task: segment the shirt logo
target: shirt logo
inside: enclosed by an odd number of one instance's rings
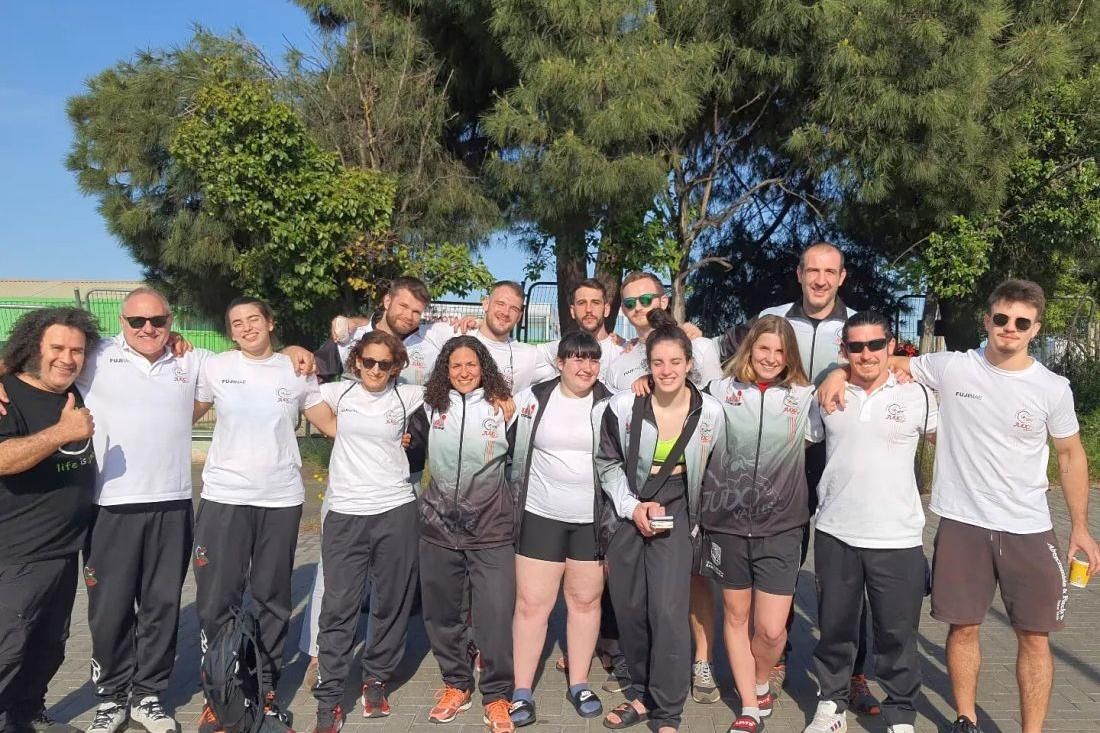
[[[706,423],[700,423],[700,441],[703,446],[707,445],[711,443],[713,438],[713,426],[708,422]]]
[[[240,379],[224,378],[219,381],[223,384],[235,384],[242,385],[246,384],[246,380]]]
[[[789,393],[784,397],[783,404],[783,414],[797,415],[799,411],[799,399],[790,393]]]
[[[529,419],[533,419],[534,414],[537,410],[537,403],[532,403],[522,409],[519,416]]]
[[[401,423],[403,418],[403,411],[397,407],[393,409],[389,410],[385,413],[385,421],[387,425],[396,425]]]
[[[892,421],[900,423],[906,423],[905,406],[899,403],[892,403],[887,408],[886,419]]]
[[[979,401],[983,399],[982,395],[975,393],[956,391],[955,396],[966,399],[971,399]]]
[[[1026,409],[1022,409],[1015,413],[1015,421],[1013,427],[1027,431],[1031,431],[1034,429],[1032,424],[1033,416],[1029,410]]]
[[[498,421],[494,418],[486,418],[482,424],[482,437],[494,440],[497,438],[498,426]]]
[[[292,394],[290,390],[286,388],[280,388],[275,391],[278,403],[288,403],[292,402]]]
[[[735,391],[731,389],[727,391],[725,402],[733,406],[739,406],[743,404],[743,391],[739,389]]]
[[[190,381],[186,369],[182,367],[177,366],[174,371],[174,378],[175,382],[180,383],[186,384]]]
[[[109,360],[110,363],[119,364],[124,364],[128,362],[125,358],[115,357],[111,357]]]
[[[445,425],[447,413],[443,413],[436,417],[432,419],[432,429],[437,430],[445,430]]]

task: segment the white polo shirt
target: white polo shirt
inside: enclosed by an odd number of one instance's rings
[[[410,476],[408,460],[401,439],[413,414],[423,406],[423,387],[405,384],[389,386],[381,392],[370,392],[357,382],[341,381],[321,385],[321,395],[337,416],[337,432],[330,459],[327,497],[330,510],[349,515],[376,515],[413,501],[416,497]]]
[[[615,392],[630,390],[636,378],[649,373],[645,342],[637,339],[632,351],[620,353],[611,364],[602,380],[608,388]],[[696,338],[691,341],[694,365],[688,376],[693,383],[700,388],[722,377],[722,372],[718,348],[710,338]]]
[[[937,402],[931,390],[915,383],[899,384],[891,374],[884,385],[869,393],[851,384],[847,387],[847,408],[824,415],[815,402],[813,419],[824,426],[827,461],[817,489],[819,500],[815,527],[853,547],[879,549],[901,549],[921,546],[925,519],[914,470],[914,460],[921,433],[936,431],[938,422]]]
[[[538,355],[534,383],[539,383],[556,377],[559,373],[557,365],[557,356],[560,339],[537,345]],[[599,380],[603,381],[606,377],[611,363],[623,353],[623,347],[617,343],[614,334],[610,334],[598,342],[601,348]]]
[[[1080,432],[1069,381],[1036,362],[1021,371],[1008,371],[990,365],[982,348],[965,352],[945,352],[918,356],[909,361],[913,377],[939,392],[941,423],[938,431],[936,461],[930,509],[940,516],[989,529],[1020,534],[1043,532],[1053,528],[1047,502],[1048,437],[1065,438]]]
[[[471,334],[486,346],[514,394],[534,384],[538,357],[538,351],[536,346],[515,340],[510,337],[505,341],[497,341],[487,337],[479,329]]]
[[[148,503],[192,498],[191,463],[192,418],[198,377],[201,365],[212,353],[198,348],[177,359],[169,350],[152,363],[126,343],[123,334],[101,341],[89,357],[76,382],[95,421],[94,445],[99,468],[95,504],[105,506]]]
[[[445,321],[437,321],[429,323],[422,323],[418,330],[405,338],[403,342],[408,355],[409,364],[401,373],[400,378],[407,383],[418,385],[425,384],[433,368],[437,357],[443,344],[455,335],[454,329]],[[342,344],[337,347],[342,364],[346,364],[352,348],[368,333],[374,328],[368,323],[356,329],[347,344]]]
[[[298,506],[304,502],[304,487],[301,477],[301,459],[295,432],[301,411],[319,404],[322,400],[315,376],[296,376],[291,359],[278,353],[261,360],[250,359],[238,350],[210,356],[202,366],[195,398],[198,402],[213,403],[217,416],[212,442],[204,465],[202,499],[225,504],[278,508]]]

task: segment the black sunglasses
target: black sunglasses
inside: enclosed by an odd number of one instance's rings
[[[866,349],[873,351],[877,351],[885,349],[888,344],[888,339],[882,338],[868,341],[847,341],[845,344],[847,351],[851,354],[856,354],[861,353]]]
[[[1014,321],[1016,330],[1021,331],[1027,331],[1033,324],[1032,319],[1021,317],[1017,317]],[[1007,314],[999,313],[994,313],[991,318],[994,325],[998,327],[1004,327],[1009,323],[1010,318]]]
[[[170,316],[166,315],[160,315],[151,317],[137,316],[130,317],[122,316],[132,329],[140,329],[144,327],[147,322],[152,324],[154,328],[162,328],[166,326],[169,320]]]
[[[643,307],[648,307],[661,295],[657,294],[646,293],[635,297],[629,297],[623,298],[622,303],[627,310],[633,310],[638,303],[640,302]]]
[[[369,371],[377,367],[384,372],[388,372],[394,367],[394,360],[378,360],[371,358],[363,358],[359,360],[363,370]]]

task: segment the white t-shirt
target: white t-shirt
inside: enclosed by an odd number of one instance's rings
[[[539,383],[556,377],[559,373],[557,365],[557,356],[560,339],[537,345],[537,362],[534,383]],[[601,348],[599,379],[602,381],[606,379],[610,365],[615,359],[623,353],[623,347],[617,343],[614,335],[610,334],[598,342]]]
[[[437,357],[444,343],[455,335],[453,328],[444,321],[422,323],[417,331],[406,337],[403,342],[408,354],[408,365],[400,374],[401,379],[409,384],[420,385],[425,384],[433,368]],[[348,343],[338,346],[342,365],[346,363],[352,348],[368,333],[374,329],[370,324],[365,324],[354,331]]]
[[[76,384],[95,420],[94,446],[99,467],[95,503],[101,507],[192,499],[191,465],[192,419],[199,369],[212,352],[198,348],[177,359],[167,350],[153,363],[131,348],[120,333],[114,338],[104,339],[88,357]]]
[[[639,377],[649,373],[645,342],[638,339],[632,351],[620,353],[610,365],[603,380],[606,386],[614,392],[619,392],[631,389],[634,381]],[[688,377],[693,383],[700,388],[722,377],[722,372],[718,348],[710,338],[696,338],[691,341],[692,347],[694,366]]]
[[[1021,371],[1008,371],[992,366],[986,359],[984,349],[961,352],[945,352],[918,356],[909,361],[913,377],[940,393],[940,413],[935,470],[930,509],[940,516],[988,529],[1023,534],[1043,532],[1052,528],[1047,500],[1048,437],[1065,438],[1080,432],[1069,381],[1036,362]]]
[[[329,463],[329,481],[327,497],[330,509],[342,514],[357,515],[376,515],[413,501],[416,497],[410,478],[409,465],[401,440],[411,416],[423,405],[423,387],[405,384],[390,386],[380,392],[369,392],[356,382],[344,381],[321,385],[321,395],[337,416],[337,432]]]
[[[593,522],[594,504],[593,436],[590,429],[593,398],[591,393],[583,398],[570,398],[561,393],[560,386],[552,391],[534,437],[525,510],[542,517],[568,523],[589,523]]]
[[[827,462],[817,489],[819,500],[815,527],[853,547],[879,549],[899,549],[922,546],[925,519],[914,470],[914,460],[921,433],[936,431],[938,422],[937,402],[930,390],[915,383],[898,384],[892,374],[883,386],[870,393],[852,385],[847,386],[847,407],[843,410],[824,415],[814,401],[813,421],[823,423],[826,439]]]
[[[319,404],[322,400],[315,376],[296,376],[290,358],[278,353],[264,359],[250,359],[238,350],[213,355],[202,365],[195,400],[214,404],[217,416],[213,437],[203,471],[202,498],[219,503],[273,508],[298,506],[304,502],[304,488],[301,476],[301,460],[295,432],[301,411]]]
[[[538,358],[538,350],[534,345],[514,340],[510,337],[505,341],[497,341],[487,337],[479,329],[469,334],[474,336],[486,346],[514,394],[532,385],[535,381],[536,365]]]

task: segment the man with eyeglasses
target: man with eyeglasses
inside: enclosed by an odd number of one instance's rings
[[[579,330],[594,336],[601,348],[599,379],[604,379],[613,360],[623,353],[620,339],[613,333],[607,330],[607,320],[610,314],[610,304],[605,286],[598,279],[590,278],[582,281],[573,289],[570,312]],[[557,354],[560,339],[538,345],[538,361],[534,382],[540,382],[552,379],[558,375]]]
[[[98,329],[91,314],[71,307],[30,311],[15,322],[2,361],[7,372],[0,380],[8,399],[5,411],[0,411],[0,731],[58,731],[74,729],[53,722],[45,712],[47,686],[62,664],[79,570],[79,554],[91,519],[97,460],[92,444],[93,419],[74,383],[84,367],[87,352],[99,341]]]
[[[815,409],[814,419],[822,425],[828,444],[826,464],[817,489],[819,497],[814,545],[820,638],[813,657],[820,696],[817,711],[804,733],[843,733],[847,728],[846,713],[860,633],[861,610],[866,596],[875,620],[876,677],[887,695],[880,708],[889,733],[914,733],[915,703],[922,682],[917,632],[925,586],[925,563],[922,533],[925,518],[914,471],[914,460],[921,435],[933,434],[937,426],[937,402],[928,389],[915,383],[899,384],[889,369],[889,358],[896,346],[887,319],[877,313],[865,310],[848,318],[842,330],[841,356],[848,361],[850,374],[847,387],[848,409],[825,415]]]
[[[989,341],[983,349],[891,358],[891,367],[908,373],[940,394],[940,424],[930,509],[941,518],[935,542],[932,584],[932,616],[950,625],[946,646],[947,666],[958,716],[950,728],[953,733],[977,733],[976,697],[981,659],[979,640],[980,627],[998,587],[1018,642],[1017,671],[1022,733],[1038,733],[1043,727],[1053,680],[1053,664],[1048,634],[1063,628],[1068,597],[1065,569],[1066,558],[1081,554],[1087,557],[1091,574],[1100,568],[1100,549],[1087,528],[1088,470],[1069,382],[1028,355],[1028,346],[1038,334],[1046,303],[1041,286],[1026,280],[1006,280],[991,293],[984,321]],[[1071,521],[1068,553],[1064,555],[1054,534],[1047,499],[1048,439],[1053,439],[1062,486]],[[826,411],[845,405],[844,370],[839,370],[822,384],[819,395]]]

